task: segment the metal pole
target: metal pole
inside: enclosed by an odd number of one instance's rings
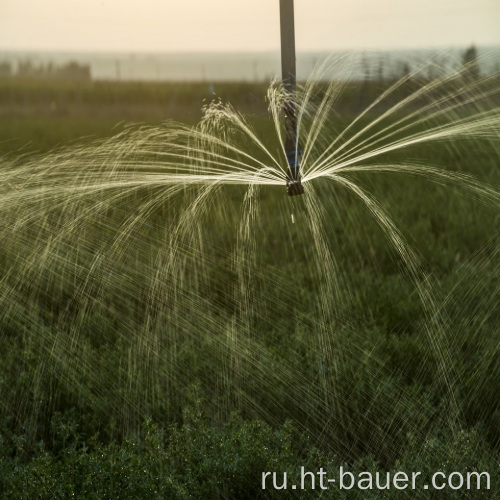
[[[281,51],[282,75],[283,86],[291,98],[285,100],[284,108],[285,134],[285,150],[288,164],[287,179],[287,193],[291,196],[305,193],[301,181],[299,159],[301,151],[298,142],[297,123],[295,97],[296,89],[296,66],[295,43],[294,14],[294,0],[280,0]]]

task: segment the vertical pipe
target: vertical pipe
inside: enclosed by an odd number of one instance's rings
[[[286,90],[291,93],[296,92],[296,65],[295,42],[294,15],[294,0],[280,0],[280,16],[281,38],[281,54],[282,76],[282,80]]]
[[[287,158],[288,165],[287,178],[287,191],[290,196],[304,193],[300,178],[299,154],[301,153],[297,138],[297,123],[295,99],[296,87],[296,65],[295,42],[294,13],[294,0],[280,0],[281,56],[283,85],[290,98],[285,100],[284,109],[283,108],[285,127],[285,151]]]

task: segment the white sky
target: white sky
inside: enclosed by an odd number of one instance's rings
[[[279,49],[279,0],[10,0],[0,0],[0,50],[134,51],[172,52],[193,51],[254,51]],[[314,50],[440,47],[500,44],[500,0],[295,0],[296,47],[298,51]]]

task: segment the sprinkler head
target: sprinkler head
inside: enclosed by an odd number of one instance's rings
[[[287,181],[287,192],[288,196],[292,196],[304,194],[304,188],[299,178],[299,180],[295,181]]]
[[[288,184],[287,188],[287,192],[288,196],[294,196],[304,194],[304,188],[301,183],[302,182],[299,181]]]
[[[286,187],[287,185],[287,194],[290,196],[294,196],[304,194],[304,188],[301,182],[301,179],[299,163],[299,155],[301,154],[301,150],[295,150],[287,153],[288,169]]]

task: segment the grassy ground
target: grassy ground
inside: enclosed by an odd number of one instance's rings
[[[201,117],[201,109],[204,103],[217,97],[234,102],[242,112],[265,113],[266,106],[263,99],[268,85],[234,84],[220,84],[212,88],[208,84],[194,83],[179,84],[175,83],[85,82],[38,81],[10,78],[0,80],[0,151],[6,153],[18,150],[43,152],[75,140],[81,142],[82,137],[108,137],[120,130],[120,124],[132,122],[157,125],[166,120],[174,120],[186,123],[196,123]]]
[[[63,271],[45,290],[24,285],[14,267],[22,269],[29,233],[2,243],[0,261],[3,277],[2,305],[0,348],[0,494],[5,498],[252,498],[284,493],[261,493],[261,471],[298,471],[302,464],[311,470],[345,467],[357,471],[487,471],[492,475],[492,491],[445,490],[439,498],[498,498],[500,444],[498,308],[498,210],[467,195],[465,189],[451,189],[414,176],[358,174],[356,181],[376,196],[417,250],[447,328],[435,329],[400,261],[361,203],[325,182],[313,184],[324,210],[322,233],[334,250],[344,276],[335,313],[318,320],[328,288],[300,200],[291,205],[282,188],[267,188],[261,192],[259,222],[251,228],[257,263],[253,271],[251,291],[235,290],[234,248],[238,246],[237,229],[244,209],[243,188],[226,189],[186,238],[184,269],[193,272],[180,286],[177,303],[153,307],[146,303],[152,265],[161,245],[169,245],[168,228],[189,204],[189,195],[148,215],[148,220],[127,241],[126,252],[108,252],[122,223],[148,196],[147,191],[125,199],[106,214],[105,224],[97,217],[85,229],[94,236],[76,235],[60,264],[62,271],[75,262],[83,268],[69,279]],[[81,136],[108,137],[130,120],[156,125],[169,118],[195,124],[208,93],[207,85],[91,83],[80,85],[7,80],[0,82],[0,148],[9,156],[45,152],[75,141],[89,143]],[[498,152],[493,144],[472,142],[407,149],[404,156],[475,175],[489,185],[499,185]],[[223,84],[215,92],[252,117],[259,131],[273,130],[266,117],[265,86]],[[331,116],[331,130],[338,129],[380,90],[380,84],[350,85],[338,116]],[[94,253],[103,252],[102,268],[92,271],[102,282],[79,294]],[[392,489],[369,498],[433,498],[433,491],[403,492]],[[199,264],[191,239],[201,234],[210,245]],[[446,377],[434,342],[440,342],[449,354]],[[351,491],[345,498],[368,498],[365,491]],[[79,247],[78,242],[93,241],[94,248]],[[289,224],[292,210],[298,222]],[[330,497],[343,498],[336,490]]]

